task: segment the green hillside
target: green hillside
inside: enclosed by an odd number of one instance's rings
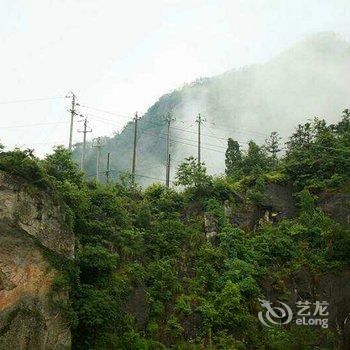
[[[77,239],[77,258],[74,264],[55,263],[63,272],[57,277],[52,302],[59,312],[64,312],[71,325],[74,349],[345,349],[350,347],[350,330],[345,320],[350,310],[349,292],[350,236],[349,216],[350,135],[350,114],[347,109],[338,123],[328,124],[322,119],[298,126],[287,144],[287,151],[283,157],[278,156],[279,142],[270,142],[268,147],[260,147],[252,141],[244,154],[235,140],[229,140],[226,155],[226,175],[219,177],[208,175],[205,166],[189,158],[177,168],[176,182],[184,191],[174,191],[156,183],[143,190],[125,180],[108,186],[83,180],[67,150],[60,148],[44,160],[37,159],[29,152],[0,152],[0,169],[25,178],[33,185],[32,192],[43,189],[64,203]],[[326,300],[329,304],[328,328],[319,326],[301,326],[281,318],[285,325],[262,326],[257,313],[262,310],[259,299],[274,302],[280,300],[292,306],[299,300]],[[59,293],[69,293],[70,303],[59,304]]]
[[[261,145],[271,131],[277,131],[285,140],[296,125],[316,116],[324,118],[329,122],[336,122],[339,113],[350,100],[350,93],[347,76],[350,59],[350,44],[331,33],[322,33],[313,36],[295,45],[268,62],[232,70],[221,75],[196,81],[161,97],[145,114],[139,122],[137,157],[137,170],[139,183],[148,184],[157,179],[165,180],[165,145],[166,129],[164,119],[167,112],[172,112],[176,120],[173,124],[172,133],[172,160],[174,169],[186,157],[196,154],[196,117],[199,112],[203,114],[207,120],[203,126],[203,158],[210,173],[219,173],[224,171],[226,139],[231,137],[239,141],[246,150],[247,144],[252,138]],[[118,177],[121,171],[130,171],[131,167],[133,132],[133,123],[128,123],[122,132],[104,139],[105,146],[102,151],[102,170],[106,165],[106,154],[110,151],[114,178]],[[96,173],[95,166],[96,161],[95,150],[90,146],[87,158],[87,174],[92,176]],[[74,158],[80,161],[80,145],[75,145]],[[171,171],[174,179],[175,171]]]

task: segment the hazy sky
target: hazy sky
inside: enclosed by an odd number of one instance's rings
[[[142,113],[163,94],[201,76],[211,76],[244,65],[265,61],[293,43],[313,33],[321,31],[335,31],[350,40],[350,0],[218,0],[214,1],[136,0],[0,0],[0,40],[1,44],[0,67],[0,140],[9,146],[34,147],[40,155],[48,151],[53,143],[67,144],[69,125],[69,100],[65,98],[27,102],[7,103],[17,100],[63,97],[71,90],[75,92],[80,104],[116,113],[108,114],[92,109],[80,108],[80,112],[88,114],[93,131],[91,137],[109,134],[120,129],[136,110]],[[75,133],[74,140],[79,141],[82,135]]]

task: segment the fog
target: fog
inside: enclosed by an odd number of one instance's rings
[[[308,91],[303,91],[293,97],[285,97],[278,87],[282,80],[270,74],[281,74],[287,79],[294,79],[272,68],[245,72],[241,67],[268,62],[279,53],[313,33],[324,31],[334,31],[350,39],[350,3],[346,0],[296,1],[254,0],[235,1],[189,0],[114,1],[46,0],[27,1],[19,0],[2,0],[0,4],[1,79],[0,90],[0,140],[11,148],[15,146],[35,148],[38,155],[42,156],[56,144],[67,144],[69,128],[69,100],[64,97],[70,90],[74,91],[80,104],[112,112],[112,114],[80,107],[79,112],[88,116],[93,132],[88,138],[107,135],[121,130],[137,109],[142,114],[162,95],[202,77],[215,76],[231,69],[237,70],[230,83],[230,75],[225,75],[199,96],[191,97],[192,92],[188,92],[187,112],[179,113],[178,120],[189,118],[190,125],[177,122],[178,126],[190,127],[198,110],[207,115],[207,123],[203,127],[203,131],[218,133],[211,122],[229,123],[235,129],[239,128],[243,141],[248,138],[242,133],[254,126],[256,134],[267,122],[267,118],[280,111],[287,119],[303,113],[334,112],[333,107],[320,108],[328,99],[318,98],[316,93],[308,99],[313,108],[296,107],[301,96],[308,98]],[[75,124],[74,141],[79,143],[82,135],[75,132],[81,125]],[[215,112],[209,105],[217,105],[221,100],[225,106]],[[328,78],[337,79],[335,72]],[[263,121],[255,126],[256,118]],[[344,103],[339,96],[339,105]],[[294,95],[292,88],[287,92]],[[284,112],[289,108],[294,112]],[[313,71],[313,63],[309,63]]]
[[[261,144],[272,131],[278,131],[284,141],[289,137],[297,125],[317,117],[324,118],[329,122],[335,122],[339,120],[343,110],[350,106],[350,44],[335,33],[327,32],[315,34],[285,50],[270,61],[264,64],[247,66],[240,69],[229,71],[219,76],[200,83],[185,87],[182,91],[182,104],[174,111],[178,121],[182,121],[186,131],[176,130],[181,127],[181,123],[175,124],[174,132],[175,138],[179,136],[191,140],[194,145],[197,139],[196,133],[197,127],[195,120],[196,116],[200,111],[206,120],[202,126],[203,140],[202,160],[206,162],[210,172],[219,172],[224,170],[224,150],[227,137],[232,137],[240,142],[242,149],[246,148],[247,142],[252,139]],[[196,150],[191,146],[175,142],[173,146],[176,159],[189,155],[196,155]]]

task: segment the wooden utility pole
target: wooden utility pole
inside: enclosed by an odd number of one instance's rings
[[[201,163],[201,125],[205,120],[201,115],[199,112],[196,122],[198,123],[198,154],[197,158],[198,164],[199,166]]]
[[[110,152],[108,152],[107,157],[107,161],[106,176],[106,183],[109,184],[110,170]]]
[[[69,150],[73,149],[72,148],[73,136],[74,118],[77,114],[75,110],[76,102],[76,96],[72,91],[71,93],[71,97],[72,99],[70,112],[71,112],[70,132],[69,139]]]
[[[140,118],[139,119],[138,114],[136,111],[134,119],[134,132],[133,149],[132,168],[132,182],[134,185],[135,181],[136,161],[136,157],[137,139],[137,133],[138,121]]]
[[[96,181],[99,182],[100,166],[100,160],[102,144],[101,143],[101,137],[98,137],[96,146],[93,147],[96,147]]]
[[[171,173],[170,175],[171,163],[171,155],[169,150],[169,152],[167,161],[167,165],[166,182],[166,187],[169,188],[170,186],[170,177]]]
[[[78,130],[78,133],[83,133],[83,144],[81,160],[81,164],[80,168],[82,172],[83,171],[86,169],[84,167],[85,165],[86,146],[86,137],[87,133],[93,132],[92,131],[92,129],[88,130],[87,127],[87,118],[85,118],[84,123],[84,127],[83,131]]]
[[[170,164],[171,159],[170,150],[170,128],[171,122],[175,120],[172,116],[170,112],[168,112],[165,121],[166,119],[167,125],[167,129],[166,148],[166,187],[169,188],[170,186],[170,170],[171,162]]]

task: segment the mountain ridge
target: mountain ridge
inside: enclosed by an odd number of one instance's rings
[[[157,179],[164,181],[165,147],[165,130],[164,115],[171,110],[178,121],[173,124],[172,137],[173,168],[185,157],[196,154],[196,138],[195,117],[200,112],[206,116],[207,121],[203,128],[203,159],[211,172],[221,173],[224,167],[225,139],[232,136],[244,146],[251,138],[261,144],[271,131],[278,131],[284,139],[291,133],[295,125],[315,116],[323,117],[330,122],[335,122],[350,99],[350,90],[347,86],[346,74],[349,70],[350,54],[350,43],[340,38],[337,34],[330,32],[316,33],[305,40],[296,43],[267,62],[233,69],[216,76],[198,79],[193,82],[162,96],[148,110],[140,120],[138,133],[137,170],[139,183],[147,183]],[[111,138],[104,138],[105,146],[102,155],[104,169],[107,152],[111,152],[111,157],[115,178],[122,171],[131,169],[133,130],[133,123],[129,122],[122,131]],[[87,157],[86,167],[89,174],[95,174],[95,152],[90,148]],[[74,157],[79,161],[81,145],[77,144],[74,151]],[[147,182],[147,176],[155,178]]]

